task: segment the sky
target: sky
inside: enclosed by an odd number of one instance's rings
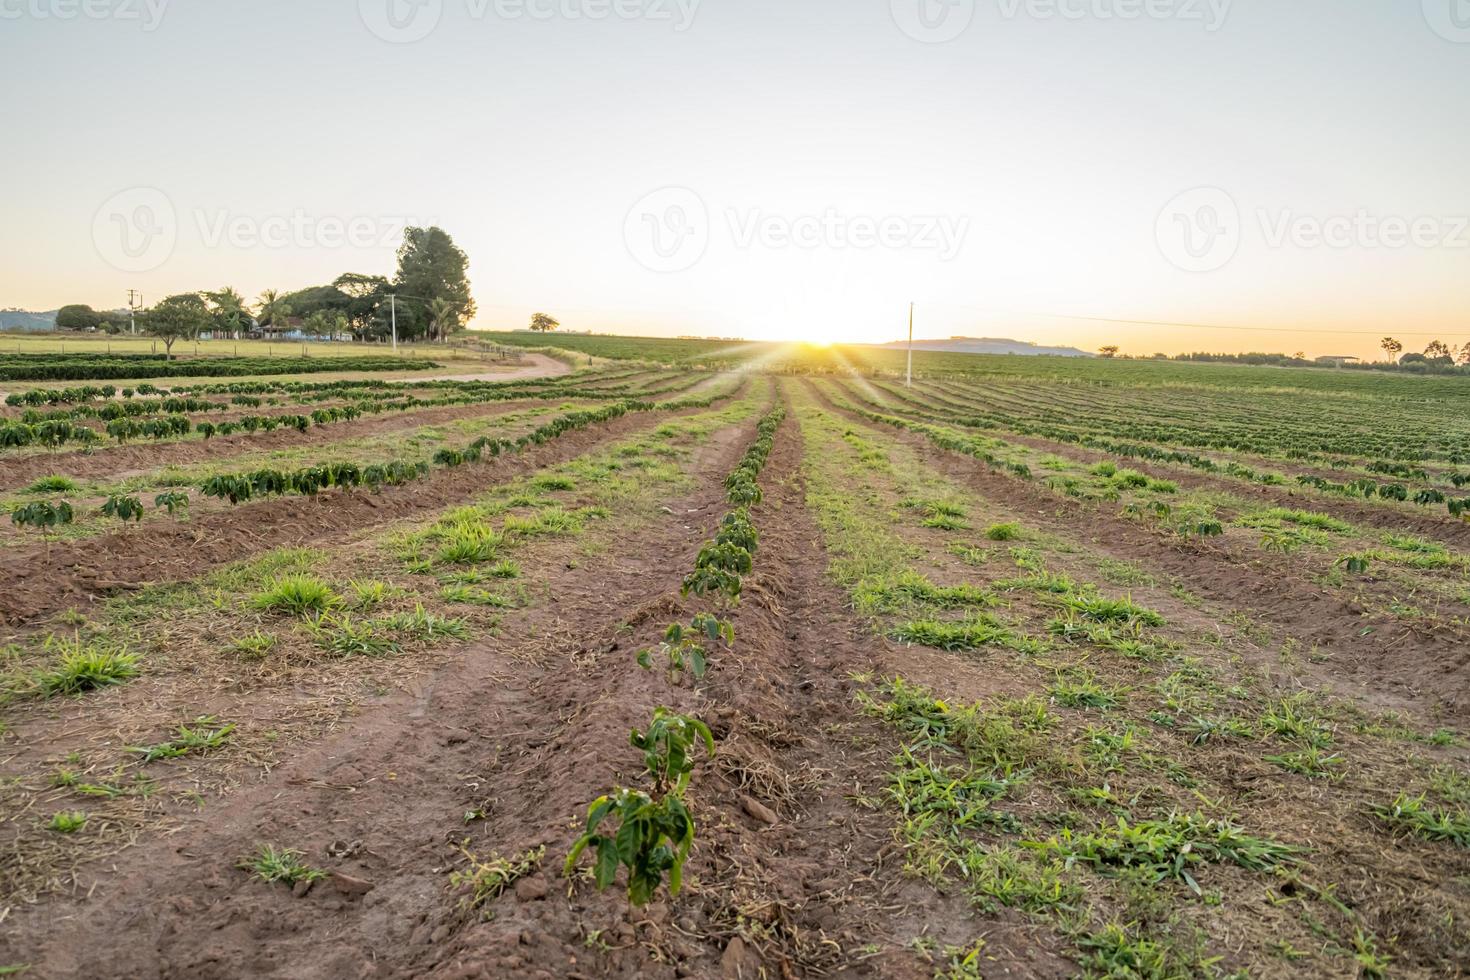
[[[148,303],[170,293],[233,286],[248,297],[328,282],[343,271],[389,274],[405,224],[439,224],[468,252],[480,328],[518,328],[543,309],[571,330],[879,343],[902,337],[913,301],[919,337],[999,336],[1092,349],[1111,342],[1129,353],[1259,350],[1373,356],[1385,334],[1419,350],[1432,339],[1470,342],[1470,125],[1470,0],[517,0],[0,0],[4,205],[0,223],[0,306],[43,310],[74,302],[115,309],[136,289]]]

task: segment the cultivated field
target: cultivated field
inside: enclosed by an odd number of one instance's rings
[[[0,648],[0,968],[30,977],[1411,977],[1463,976],[1470,967],[1470,396],[1460,379],[1317,370],[921,354],[911,389],[893,351],[554,336],[557,357],[512,364],[440,357],[407,373],[391,363],[281,377],[250,361],[211,377],[1,381],[0,496],[14,518],[1,529]]]

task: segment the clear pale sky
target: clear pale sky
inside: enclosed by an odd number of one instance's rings
[[[705,0],[580,0],[0,0],[5,206],[0,228],[0,307],[121,306],[130,287],[152,300],[168,293],[232,285],[248,296],[327,282],[343,271],[391,273],[396,229],[405,221],[441,224],[469,254],[481,328],[517,327],[542,308],[571,328],[643,333],[887,341],[904,333],[908,301],[919,301],[919,336],[992,335],[1092,348],[1112,340],[1129,352],[1246,349],[1370,355],[1386,333],[1417,349],[1436,335],[1457,345],[1470,339],[1470,178],[1470,8],[1450,0],[978,0],[965,27],[969,0]],[[116,237],[160,191],[172,212],[173,245],[120,269]],[[693,229],[708,245],[664,272],[638,235]],[[1285,216],[1317,227],[1364,212],[1373,223],[1340,230],[1339,245],[1276,238]],[[1171,233],[1226,229],[1224,251],[1181,257]],[[836,237],[888,217],[901,219],[888,245]],[[1419,242],[1388,248],[1373,227],[1417,222]],[[295,215],[305,224],[274,245],[251,236]],[[333,224],[355,221],[373,232],[352,243],[332,242]],[[1099,321],[1094,318],[1250,327],[1253,331]],[[927,231],[941,217],[964,236],[944,243]],[[692,195],[709,216],[670,212]],[[1240,221],[1216,210],[1222,190]],[[757,218],[769,233],[744,235]]]

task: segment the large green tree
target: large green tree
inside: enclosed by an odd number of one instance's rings
[[[333,281],[332,286],[343,294],[347,299],[344,311],[355,339],[362,340],[384,336],[388,333],[386,308],[388,303],[387,296],[391,291],[391,282],[385,277],[354,273],[345,273]]]
[[[420,329],[429,330],[443,339],[464,326],[473,316],[476,309],[467,276],[468,257],[441,228],[406,228],[403,242],[398,252],[398,267],[393,289],[407,297],[422,316]],[[436,301],[446,305],[438,309],[449,311],[442,317],[436,314]],[[400,334],[404,335],[402,314],[400,310]]]
[[[171,348],[177,340],[195,338],[212,324],[211,314],[205,299],[196,292],[167,297],[139,316],[140,326],[148,333],[164,341],[167,358],[171,358]]]
[[[103,315],[94,310],[90,306],[78,304],[63,306],[58,312],[56,318],[56,327],[65,330],[96,330],[104,320]]]

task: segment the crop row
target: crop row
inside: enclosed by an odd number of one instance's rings
[[[592,802],[588,809],[585,830],[568,855],[563,872],[571,878],[582,854],[590,849],[596,854],[592,880],[600,891],[612,886],[620,867],[627,867],[628,899],[637,907],[650,902],[667,876],[671,897],[681,890],[684,866],[695,839],[695,823],[685,797],[699,747],[711,758],[716,750],[710,730],[700,720],[658,707],[647,731],[632,730],[630,743],[644,754],[645,772],[652,784],[648,791],[617,787]],[[785,415],[779,407],[759,422],[757,439],[726,480],[727,496],[736,507],[723,519],[719,535],[701,551],[694,573],[684,582],[683,593],[716,591],[733,604],[739,600],[741,575],[749,573],[758,536],[749,519],[748,507],[760,500],[758,477],[773,446],[775,433]],[[709,613],[700,613],[687,625],[677,622],[668,628],[662,648],[671,682],[688,675],[699,681],[709,664],[706,644],[734,645],[734,626]],[[653,650],[646,650],[637,655],[640,666],[652,670]],[[610,820],[618,822],[616,832],[603,829]]]
[[[430,399],[411,397],[393,401],[358,401],[353,404],[313,410],[309,415],[249,415],[226,423],[201,422],[195,425],[182,415],[171,414],[144,422],[132,417],[155,407],[167,410],[224,410],[227,406],[202,400],[167,398],[141,403],[111,403],[100,410],[87,406],[72,411],[101,418],[111,417],[104,434],[120,443],[143,437],[158,439],[181,437],[195,430],[206,439],[241,432],[273,431],[279,428],[294,428],[303,433],[311,426],[356,419],[368,414],[525,399],[552,400],[606,400],[614,396],[602,391],[573,389],[528,391],[509,390],[481,392],[462,397],[449,396]],[[64,418],[0,423],[0,447],[18,448],[36,446],[55,448],[69,444],[84,446],[96,444],[103,437],[97,430]],[[132,405],[146,405],[145,411],[134,413]]]
[[[314,495],[326,489],[366,486],[375,489],[385,484],[401,483],[426,477],[431,470],[429,465],[397,462],[382,466],[361,466],[346,461],[290,470],[262,469],[249,474],[215,476],[204,482],[199,489],[206,496],[224,499],[233,504],[240,504],[256,498],[291,494]],[[623,402],[590,411],[579,411],[562,416],[515,440],[481,437],[462,450],[442,450],[433,458],[434,466],[455,467],[512,452],[519,452],[531,445],[541,445],[570,431],[622,416],[631,411],[649,410],[655,406],[647,403]]]
[[[866,410],[853,404],[834,399],[836,405],[873,422],[923,435],[941,448],[960,453],[979,459],[993,468],[1004,471],[1022,479],[1032,479],[1032,472],[1027,464],[1010,462],[994,454],[987,445],[944,428],[905,418]]]
[[[1234,461],[1221,463],[1198,454],[1088,434],[1081,434],[1034,425],[1025,427],[1030,433],[1127,458],[1186,467],[1270,486],[1286,486],[1291,482],[1286,475],[1268,471],[1262,472]],[[1413,489],[1401,483],[1384,483],[1366,478],[1337,483],[1312,475],[1299,475],[1295,483],[1323,492],[1351,498],[1411,502],[1421,506],[1444,505],[1451,516],[1458,518],[1470,513],[1470,497],[1452,497],[1434,488]],[[1422,471],[1396,464],[1380,463],[1376,468],[1381,472],[1409,476],[1424,475]],[[952,424],[968,428],[995,430],[996,424],[985,419],[964,418],[952,420]],[[1470,482],[1470,478],[1457,473],[1449,476],[1451,483],[1460,487]],[[856,409],[874,421],[885,421],[888,417]],[[908,427],[929,428],[921,423],[911,423]],[[944,446],[968,452],[964,447]]]
[[[392,463],[385,466],[364,466],[344,461],[287,471],[266,469],[247,474],[212,477],[199,487],[204,495],[228,500],[233,505],[259,497],[292,494],[312,495],[334,487],[378,486],[423,478],[431,471],[427,464]],[[713,394],[703,398],[657,403],[628,400],[592,410],[582,410],[563,415],[514,440],[482,436],[463,449],[441,449],[433,458],[433,466],[452,468],[512,453],[518,453],[533,445],[543,445],[571,431],[614,419],[633,412],[706,407],[724,395]]]
[[[321,358],[270,358],[248,357],[189,360],[166,360],[147,357],[76,355],[42,356],[9,355],[0,358],[0,381],[103,380],[129,378],[236,376],[336,372],[401,371],[408,367],[417,370],[440,368],[438,363],[415,360],[408,364],[401,358],[376,356]]]
[[[1126,439],[1234,452],[1242,451],[1302,460],[1323,460],[1330,454],[1357,454],[1369,459],[1422,462],[1438,458],[1454,463],[1470,462],[1470,438],[1432,417],[1434,409],[1421,403],[1385,398],[1368,403],[1294,393],[1242,392],[1190,389],[1168,390],[1102,386],[1008,384],[975,389],[927,385],[928,397],[946,401],[946,410],[979,416],[995,428],[1048,435],[1061,430],[1072,435],[1106,433]],[[1371,426],[1363,425],[1365,416],[1374,419]]]

